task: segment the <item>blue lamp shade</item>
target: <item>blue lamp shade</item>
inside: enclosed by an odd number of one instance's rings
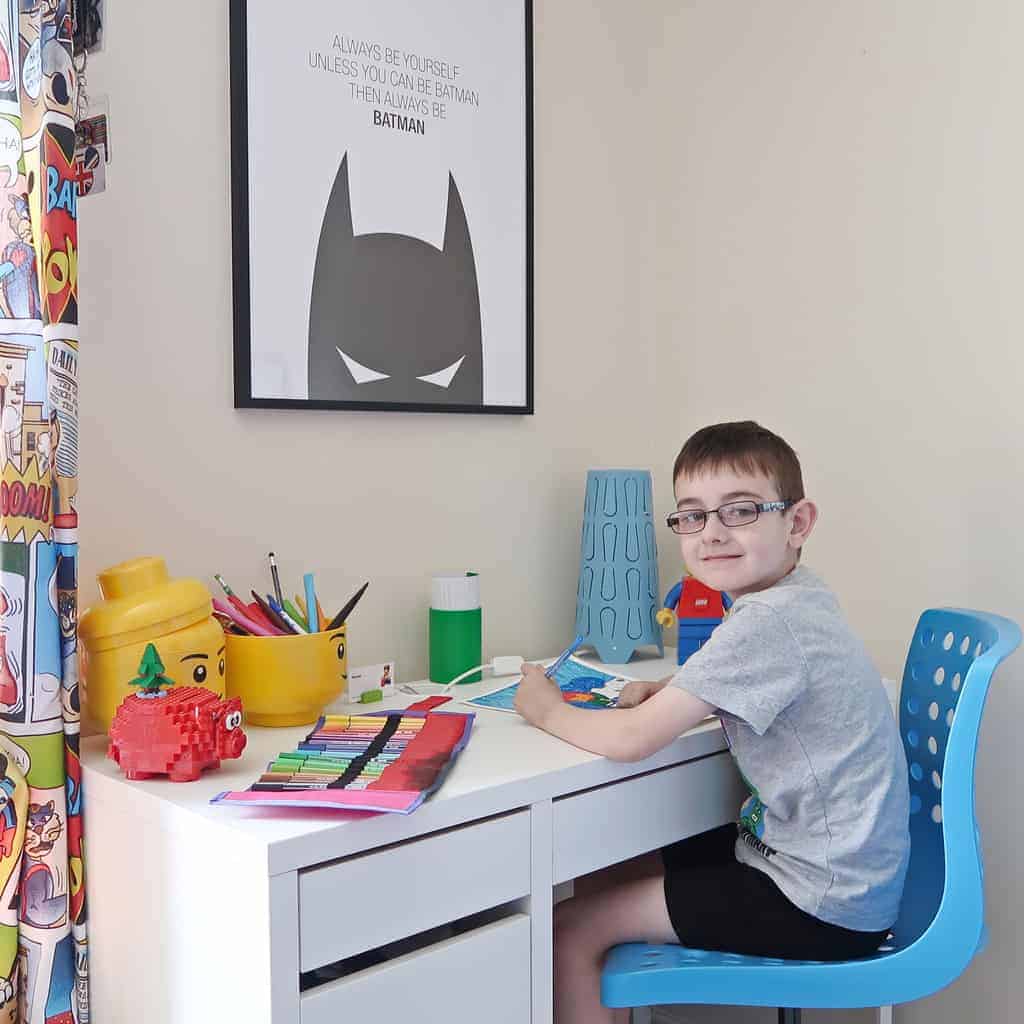
[[[602,663],[628,663],[637,647],[650,644],[664,654],[662,630],[655,620],[660,594],[654,525],[651,473],[645,469],[588,470],[582,533],[581,560],[577,600],[576,630],[596,651]]]

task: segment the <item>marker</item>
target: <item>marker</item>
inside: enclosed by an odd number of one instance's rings
[[[581,634],[576,636],[572,643],[568,647],[544,673],[547,678],[552,678],[555,674],[575,651],[581,646],[584,641],[584,636]]]
[[[305,633],[310,633],[307,627],[304,618],[290,600],[286,599],[281,603],[284,610],[299,627]]]
[[[273,585],[277,602],[282,605],[284,603],[274,552],[270,552],[268,556],[270,565]]]
[[[327,627],[327,631],[336,629],[345,622],[348,616],[352,611],[369,585],[368,580],[352,597],[330,622]]]
[[[298,635],[305,635],[305,632],[292,617],[272,596],[268,594],[267,599],[269,606],[274,612],[286,625],[291,632]]]
[[[351,724],[372,724],[383,725],[393,718],[398,716],[402,727],[422,728],[426,723],[426,717],[419,715],[407,715],[403,713],[398,714],[362,715],[323,715],[323,724],[321,728],[329,726],[338,726],[345,727]]]
[[[306,601],[306,606],[308,610],[307,616],[310,632],[319,632],[321,628],[321,624],[318,620],[317,605],[314,581],[314,577],[312,573],[306,573],[303,578]]]

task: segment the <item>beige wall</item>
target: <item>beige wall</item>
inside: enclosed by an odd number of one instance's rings
[[[1022,425],[1019,279],[1024,149],[1018,112],[1024,79],[1015,51],[1024,15],[1013,3],[844,2],[697,0],[626,6],[615,0],[536,0],[536,415],[531,418],[232,410],[226,2],[181,0],[175,24],[189,26],[188,60],[158,18],[164,3],[112,3],[105,51],[90,63],[92,91],[111,94],[113,160],[108,193],[82,202],[82,592],[88,604],[98,568],[144,552],[163,552],[177,575],[222,572],[239,587],[260,580],[271,546],[289,579],[313,567],[332,606],[369,578],[372,584],[351,625],[355,663],[397,658],[402,679],[426,672],[425,609],[431,571],[472,566],[484,574],[486,654],[553,651],[572,629],[583,481],[588,466],[651,466],[659,509],[670,501],[670,462],[684,435],[705,421],[753,415],[789,436],[800,452],[823,515],[806,560],[829,577],[886,674],[897,676],[916,614],[927,605],[959,602],[1024,618],[1013,529],[1023,516],[1024,488],[1011,472]],[[1022,897],[1012,749],[1020,670],[1016,660],[996,680],[979,759],[979,809],[987,850],[992,946],[948,993],[899,1012],[903,1024],[964,1019],[1003,1024],[1023,985],[1010,971]],[[660,560],[666,588],[680,565],[664,535]]]
[[[897,678],[916,617],[925,606],[949,604],[986,608],[1024,621],[1021,554],[1016,539],[1024,522],[1024,486],[1019,477],[1024,369],[1024,308],[1021,304],[1024,150],[1020,111],[1024,71],[1016,51],[1024,32],[1024,8],[1008,0],[936,3],[925,0],[792,0],[771,4],[696,0],[667,4],[655,60],[661,210],[658,222],[660,374],[681,396],[664,427],[671,438],[704,421],[751,415],[779,429],[796,444],[823,514],[805,558],[828,578],[886,674]],[[971,1021],[1004,1024],[1024,995],[1016,946],[1024,911],[1017,722],[1024,711],[1019,654],[997,676],[991,693],[978,762],[978,803],[986,856],[991,945],[950,991],[897,1012],[902,1024]]]
[[[536,415],[531,417],[233,410],[232,406],[229,213],[227,3],[188,0],[175,20],[191,38],[187,65],[153,25],[163,5],[150,0],[112,8],[106,52],[93,60],[91,89],[111,94],[113,158],[109,192],[82,202],[82,319],[85,338],[82,372],[82,587],[84,603],[96,595],[92,577],[105,565],[144,552],[164,552],[174,573],[202,576],[220,571],[238,589],[266,581],[266,553],[275,549],[283,576],[296,582],[314,568],[325,606],[336,607],[366,579],[373,581],[351,622],[350,665],[396,658],[402,679],[425,676],[428,581],[432,571],[473,567],[483,573],[485,653],[536,654],[562,645],[573,629],[583,489],[588,466],[651,465],[650,439],[660,428],[663,413],[656,401],[651,189],[630,154],[642,148],[650,125],[632,113],[644,104],[642,80],[624,88],[614,70],[586,89],[570,88],[570,54],[588,53],[598,66],[643,68],[649,32],[606,1],[607,24],[589,2],[540,6],[536,20]]]

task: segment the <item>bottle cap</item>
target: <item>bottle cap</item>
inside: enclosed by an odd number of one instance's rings
[[[462,573],[439,574],[432,577],[431,586],[431,608],[442,611],[454,611],[473,610],[481,608],[480,587],[480,576],[476,573],[467,571]]]

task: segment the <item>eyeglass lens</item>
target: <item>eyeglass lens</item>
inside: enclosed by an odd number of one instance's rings
[[[682,534],[698,532],[703,529],[710,514],[717,514],[722,524],[728,527],[735,527],[750,524],[758,519],[758,511],[755,501],[741,501],[722,505],[716,510],[685,510],[671,514],[668,518],[668,524],[674,532]]]

